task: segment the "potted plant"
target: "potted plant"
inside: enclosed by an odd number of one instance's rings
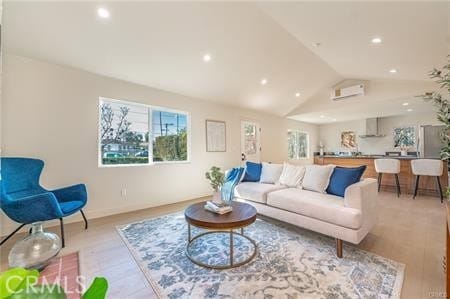
[[[205,177],[210,181],[210,184],[213,189],[213,201],[218,203],[222,202],[221,192],[220,191],[225,179],[225,174],[221,171],[220,167],[212,166],[210,170],[205,173]]]
[[[437,109],[437,119],[445,125],[445,129],[442,131],[441,136],[442,147],[440,153],[441,159],[445,161],[450,160],[450,55],[446,58],[448,58],[448,63],[441,68],[443,69],[438,69],[434,68],[430,73],[430,78],[434,79],[437,84],[441,87],[436,91],[431,93],[427,93],[422,96],[426,101],[432,102]],[[450,186],[446,192],[448,197],[450,194]]]

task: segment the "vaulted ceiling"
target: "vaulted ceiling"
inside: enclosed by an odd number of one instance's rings
[[[426,74],[431,67],[441,65],[445,60],[449,43],[448,4],[444,2],[409,3],[363,2],[263,2],[259,3],[219,2],[80,2],[7,2],[3,4],[2,35],[4,52],[31,57],[198,98],[280,115],[287,115],[293,111],[301,115],[301,106],[343,79],[428,80]],[[110,18],[102,19],[97,16],[98,7],[104,7],[110,11]],[[383,43],[375,45],[370,42],[373,37],[380,37]],[[209,62],[202,61],[205,54],[212,55]],[[388,72],[393,68],[399,70],[395,75]],[[261,79],[267,79],[267,84],[261,85]]]

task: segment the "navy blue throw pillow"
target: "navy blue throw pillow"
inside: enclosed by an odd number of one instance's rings
[[[259,182],[260,180],[261,172],[262,168],[262,164],[260,163],[255,163],[248,161],[246,163],[245,175],[242,181],[245,182]]]
[[[352,168],[342,167],[336,166],[333,171],[330,180],[328,187],[326,191],[329,194],[335,195],[337,196],[344,197],[346,188],[351,185],[355,183],[359,182],[363,174],[366,169],[366,165]]]

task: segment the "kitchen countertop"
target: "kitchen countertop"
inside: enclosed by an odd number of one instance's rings
[[[405,156],[375,155],[363,154],[356,156],[337,155],[330,152],[325,154],[324,156],[314,155],[314,163],[320,165],[326,165],[331,164],[343,167],[358,167],[362,165],[366,166],[363,176],[365,178],[371,178],[378,179],[378,174],[375,168],[375,161],[379,158],[388,158],[397,159],[400,163],[400,171],[398,175],[402,193],[410,194],[414,193],[416,178],[412,171],[411,163],[410,162],[415,159],[422,159],[415,156]],[[429,177],[424,177],[419,183],[419,191],[428,195],[439,196],[439,192],[437,191],[435,178]],[[389,175],[387,176],[383,176],[383,181],[381,185],[382,190],[396,192],[396,181],[395,176]],[[448,185],[448,172],[444,171],[440,178],[440,180],[443,190],[446,190]],[[444,169],[447,169],[447,161],[444,161]]]

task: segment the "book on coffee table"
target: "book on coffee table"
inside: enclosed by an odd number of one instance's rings
[[[228,205],[218,206],[214,203],[210,201],[207,201],[204,207],[206,210],[219,214],[224,214],[228,213],[232,211],[232,207]]]

